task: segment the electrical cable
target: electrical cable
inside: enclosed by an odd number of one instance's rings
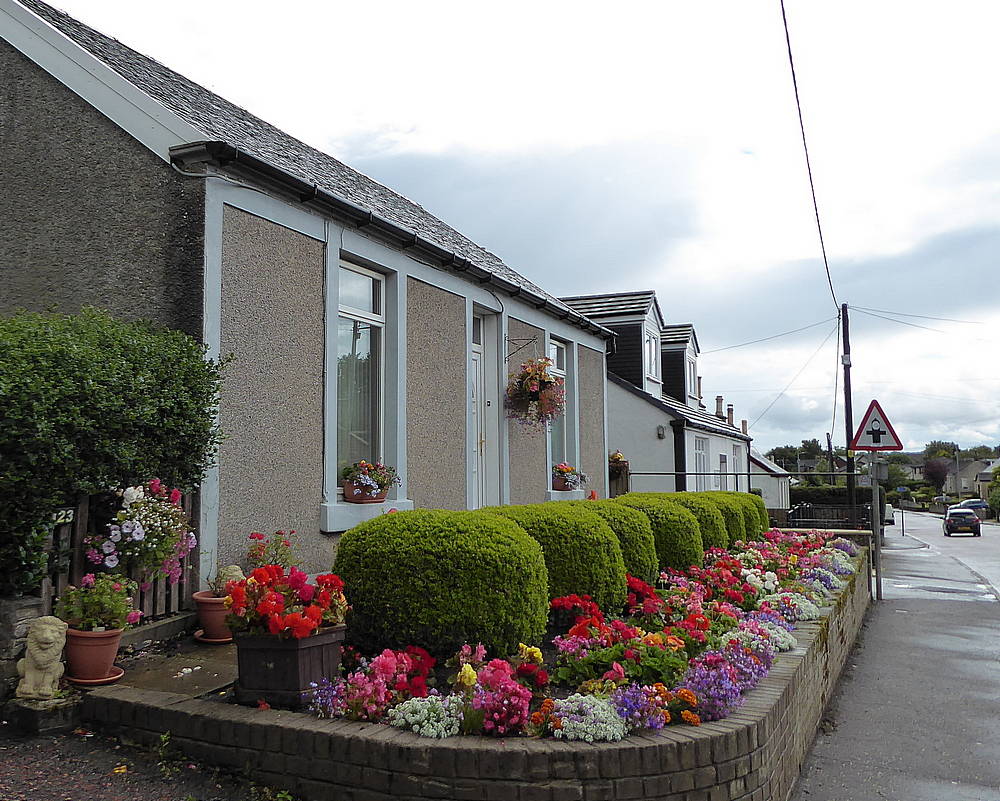
[[[839,322],[826,336],[822,341],[816,351],[812,354],[784,388],[757,417],[749,427],[752,428],[764,416],[787,391],[823,348],[839,326]]]
[[[807,142],[796,74],[791,45],[784,0],[780,0],[781,11],[786,41],[788,55],[803,146],[814,211],[826,276],[832,298],[835,306],[839,309],[840,305],[835,292],[829,266],[821,223]]]
[[[866,311],[858,307],[850,307],[860,312],[869,316],[896,323],[902,325],[930,331],[942,334],[946,334],[948,333],[939,329],[899,320],[869,311]]]
[[[964,324],[983,325],[983,321],[974,321],[962,320],[951,318],[944,318],[917,314],[896,312],[878,309],[867,308],[865,307],[851,306],[854,308],[864,312],[877,313],[906,317],[911,317],[939,321],[952,322]]]
[[[828,322],[836,318],[831,317],[797,329],[750,341],[738,344],[706,351],[703,351],[701,355],[706,355],[743,347],[768,341],[778,338],[810,329]]]

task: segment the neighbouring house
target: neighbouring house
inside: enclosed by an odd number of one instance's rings
[[[944,491],[949,494],[957,496],[961,494],[976,493],[978,496],[978,485],[977,480],[980,474],[987,469],[989,462],[985,460],[959,460],[957,464],[953,460],[950,471],[945,483]]]
[[[335,534],[391,507],[473,508],[489,504],[539,502],[551,497],[551,464],[568,460],[590,476],[589,488],[606,495],[608,445],[605,439],[605,354],[614,333],[530,282],[494,255],[412,202],[158,63],[38,0],[0,0],[0,261],[5,275],[0,314],[20,308],[73,312],[88,304],[185,331],[205,343],[210,358],[233,354],[220,400],[220,421],[227,438],[200,492],[201,577],[212,575],[217,565],[240,560],[248,532],[295,529],[307,569],[329,569]],[[505,381],[526,357],[551,355],[567,386],[567,412],[554,434],[534,433],[506,419],[503,408]],[[384,506],[344,503],[338,484],[343,464],[379,458],[399,469],[401,483]]]
[[[732,404],[724,408],[724,399],[718,395],[714,413],[708,412],[703,404],[697,362],[700,350],[695,330],[692,324],[667,324],[652,290],[561,298],[565,304],[616,333],[614,350],[607,358],[608,447],[620,450],[629,462],[631,488],[636,491],[749,490],[749,437],[744,423],[741,429],[734,424]]]
[[[762,454],[756,448],[750,447],[750,459],[751,473],[750,480],[752,488],[761,490],[765,505],[769,512],[787,513],[790,507],[790,495],[791,477],[790,473]]]
[[[985,500],[988,499],[989,490],[988,487],[994,478],[993,471],[1000,466],[1000,459],[990,459],[985,461],[983,466],[976,475],[974,483],[974,491],[978,497]]]

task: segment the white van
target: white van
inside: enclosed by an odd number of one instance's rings
[[[894,513],[894,509],[892,505],[886,502],[885,509],[883,519],[883,525],[895,525]]]

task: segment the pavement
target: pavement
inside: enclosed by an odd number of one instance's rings
[[[793,801],[1000,801],[1000,526],[984,526],[982,538],[943,537],[940,516],[906,513],[904,536],[900,524],[887,528],[883,555],[885,600],[873,606],[832,699],[792,797]]]

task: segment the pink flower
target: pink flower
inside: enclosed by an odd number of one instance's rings
[[[148,485],[151,492],[153,495],[159,494],[161,487],[161,479],[155,478],[150,481]]]
[[[293,590],[299,590],[308,583],[308,576],[306,573],[295,567],[291,567],[287,578],[288,584]]]
[[[625,672],[621,665],[616,660],[612,666],[611,670],[607,671],[602,678],[606,680],[616,681],[625,679]]]
[[[301,601],[305,603],[311,602],[315,592],[315,586],[308,584],[304,584],[298,591],[298,596]]]
[[[81,587],[85,588],[89,588],[94,586],[95,582],[95,575],[92,573],[88,573],[83,576],[81,580]]]
[[[181,493],[179,489],[175,488],[171,490],[169,497],[169,502],[174,505],[180,505]]]
[[[122,587],[121,583],[117,582],[116,581],[113,585],[113,589],[116,591],[121,591]]]
[[[126,619],[127,623],[131,625],[138,623],[143,613],[137,610],[132,610],[127,614]]]

